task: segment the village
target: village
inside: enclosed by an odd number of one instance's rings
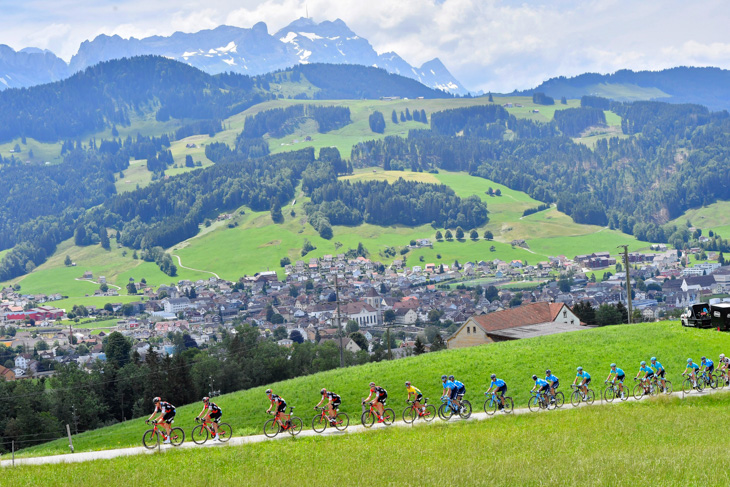
[[[73,362],[89,367],[104,358],[104,337],[116,330],[131,339],[142,360],[149,351],[172,356],[181,343],[203,348],[220,339],[222,333],[236,333],[235,326],[246,323],[256,326],[262,338],[273,340],[283,348],[305,341],[320,342],[329,340],[351,352],[372,352],[376,346],[384,347],[390,359],[446,348],[455,348],[578,330],[604,323],[585,323],[573,308],[578,304],[598,310],[603,305],[626,304],[625,269],[608,251],[570,257],[558,256],[530,265],[520,261],[487,261],[406,266],[399,258],[387,266],[364,257],[348,258],[343,254],[300,260],[284,266],[282,280],[275,271],[266,271],[231,282],[213,277],[195,282],[182,280],[170,285],[148,286],[144,280],[127,283],[127,292],[134,290],[139,299],[128,303],[114,302],[120,291],[105,285],[103,275],[97,278],[101,285],[94,296],[109,299],[103,306],[75,306],[71,310],[55,308],[52,302],[63,299],[62,290],[53,295],[27,295],[13,288],[2,289],[0,305],[0,376],[8,380],[52,375],[55,365]],[[700,250],[686,254],[655,245],[652,253],[628,253],[634,312],[632,322],[676,318],[691,304],[723,299],[730,291],[730,267],[721,266],[722,256],[709,253],[704,261],[697,260]],[[95,333],[88,322],[96,320],[113,325]],[[94,279],[93,273],[86,271],[81,278]]]

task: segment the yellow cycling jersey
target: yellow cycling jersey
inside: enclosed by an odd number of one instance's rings
[[[411,385],[410,387],[407,387],[407,391],[410,395],[411,393],[416,395],[418,395],[417,396],[422,394],[420,390]]]

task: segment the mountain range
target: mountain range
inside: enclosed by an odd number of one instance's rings
[[[350,64],[380,67],[391,73],[414,79],[429,87],[443,90],[453,94],[465,94],[469,91],[453,76],[439,59],[435,58],[419,67],[412,66],[394,52],[378,54],[367,40],[357,35],[340,19],[318,23],[306,18],[300,18],[272,35],[262,21],[249,29],[229,26],[220,26],[214,29],[190,33],[177,32],[169,36],[154,36],[141,39],[101,35],[90,41],[84,41],[68,65],[51,52],[30,48],[16,52],[7,46],[0,46],[0,89],[30,86],[59,80],[104,61],[142,55],[160,55],[186,63],[210,74],[217,74],[230,71],[250,75],[262,74],[301,64],[319,63]]]

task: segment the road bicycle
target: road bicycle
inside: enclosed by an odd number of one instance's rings
[[[162,438],[165,438],[165,432],[160,428],[157,427],[161,424],[157,421],[152,421],[153,428],[144,432],[142,440],[145,447],[150,450],[158,447]],[[185,438],[185,434],[182,428],[177,427],[172,428],[169,436],[170,444],[176,447],[182,444]],[[145,422],[149,425],[149,420]]]
[[[269,414],[273,414],[274,418],[267,420],[264,425],[264,435],[271,438],[282,432],[288,432],[291,436],[295,436],[301,432],[303,426],[303,422],[300,417],[292,416],[294,407],[289,407],[289,414],[285,414],[282,412],[269,412]]]
[[[484,407],[485,414],[492,415],[499,409],[507,414],[512,413],[514,408],[513,399],[508,396],[502,396],[503,406],[501,406],[496,394],[497,393],[485,393],[485,395],[490,396],[485,400]]]
[[[628,390],[625,384],[623,386],[623,390],[622,392],[618,381],[614,381],[610,382],[604,381],[604,383],[608,384],[607,388],[603,390],[603,395],[604,399],[608,402],[612,402],[615,398],[619,398],[623,401],[627,400],[629,396]]]
[[[571,395],[571,403],[575,408],[582,402],[589,404],[593,404],[595,400],[595,392],[591,389],[587,389],[587,393],[584,394],[582,391],[582,386],[571,384],[571,387],[574,389]]]
[[[328,425],[340,431],[344,431],[349,425],[349,416],[345,413],[335,410],[335,415],[334,419],[329,416],[327,407],[315,407],[314,409],[320,412],[320,413],[314,416],[312,420],[312,428],[315,432],[320,433],[324,432]]]
[[[437,413],[435,406],[428,404],[428,398],[424,398],[420,407],[416,407],[415,402],[416,401],[406,400],[406,403],[410,405],[403,410],[403,421],[408,424],[412,423],[416,420],[420,418],[427,422],[431,421],[436,417]]]
[[[655,374],[652,379],[654,386],[658,389],[659,393],[663,393],[669,396],[673,391],[673,387],[671,381],[664,379],[664,386],[661,385],[661,379]]]
[[[195,421],[202,422],[191,430],[191,440],[198,445],[203,444],[207,441],[210,435],[214,434],[214,431],[211,425],[215,422],[206,418],[201,419],[196,417]],[[217,423],[218,431],[217,437],[218,441],[225,442],[229,441],[232,435],[232,427],[227,423]]]
[[[660,393],[660,389],[652,380],[648,380],[645,378],[641,378],[635,386],[633,390],[633,395],[636,400],[640,400],[644,396],[650,395],[655,396]],[[635,383],[638,379],[634,376]]]
[[[550,392],[549,388],[546,394],[551,404],[555,406],[555,408],[561,408],[564,404],[565,400],[564,395],[561,391],[556,391],[554,394]]]
[[[558,407],[555,402],[550,400],[553,398],[548,398],[548,393],[544,393],[539,391],[530,391],[531,396],[528,402],[528,407],[531,412],[535,412],[541,409],[549,410],[551,407],[554,409]]]
[[[698,392],[702,392],[705,386],[704,381],[700,380],[699,376],[696,376],[694,383],[692,379],[683,372],[682,376],[687,377],[682,383],[682,390],[684,394],[688,394],[694,390]]]
[[[460,405],[448,397],[444,396],[441,399],[442,403],[438,410],[438,415],[442,420],[446,421],[450,420],[452,416],[457,415],[463,419],[468,419],[472,413],[472,407],[469,401],[464,399],[460,400]]]
[[[698,378],[698,382],[701,382],[705,388],[709,385],[712,390],[718,388],[718,384],[720,381],[716,374],[708,374],[706,371],[702,371]]]
[[[724,369],[721,369],[717,374],[718,383],[718,387],[723,389],[726,385],[730,385],[730,374],[728,374],[728,370]]]
[[[392,425],[395,419],[395,412],[389,408],[384,408],[382,418],[380,416],[374,404],[375,400],[367,403],[363,402],[363,405],[367,404],[369,406],[367,410],[362,413],[361,417],[361,421],[364,427],[369,428],[375,423],[376,418],[378,418],[378,422],[382,422],[386,425]]]

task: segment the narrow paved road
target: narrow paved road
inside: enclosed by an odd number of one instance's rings
[[[15,459],[15,465],[34,465],[83,462],[102,459],[106,459],[143,454],[154,453],[158,450],[148,450],[142,446],[138,447],[38,457]],[[234,446],[275,440],[290,437],[286,432],[272,439],[268,438],[264,435],[256,435],[232,438],[228,443],[222,444],[209,441],[203,445],[196,445],[189,438],[189,429],[186,433],[186,442],[177,448],[223,447],[230,445]],[[359,418],[350,417],[350,426],[343,432],[329,428],[322,434],[326,436],[335,436],[360,433],[366,430],[360,423]],[[400,421],[402,410],[399,405],[393,408],[399,421],[390,426],[379,424],[374,425],[371,429],[379,429],[391,427],[419,427],[431,424],[419,421],[412,425]],[[497,413],[493,416],[487,415],[483,410],[483,402],[472,404],[475,413],[466,421],[481,421],[504,414]],[[593,406],[588,406],[584,403],[578,407],[592,407],[622,404],[624,402],[617,399],[610,403],[597,398]],[[688,396],[701,396],[726,391],[722,390],[706,390],[700,393],[693,392]],[[298,436],[307,437],[319,434],[311,430],[303,430]],[[530,414],[529,408],[516,408],[512,414]],[[314,413],[306,409],[307,416],[302,418],[305,424],[309,424]],[[9,455],[5,455],[5,459],[0,462],[1,467],[12,466],[12,460],[7,459]],[[563,409],[574,409],[567,399]],[[673,396],[686,397],[681,391],[674,391]],[[160,451],[166,451],[174,447],[165,444]],[[551,414],[551,411],[541,411],[533,414]],[[442,423],[440,419],[436,418],[433,423]],[[451,419],[452,422],[463,421],[459,419]],[[628,401],[636,401],[632,396]],[[302,411],[294,411],[296,415]],[[596,390],[597,396],[601,392]]]
[[[218,279],[220,279],[219,275],[213,272],[204,270],[196,269],[184,266],[181,262],[181,258],[177,255],[176,254],[172,254],[178,261],[178,263],[179,267],[185,269],[199,272],[212,274],[214,276]]]

